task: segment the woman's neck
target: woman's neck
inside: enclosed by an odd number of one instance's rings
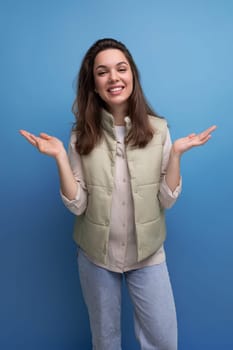
[[[125,125],[125,121],[124,118],[128,115],[128,111],[126,109],[122,109],[118,108],[114,110],[111,109],[110,112],[113,116],[114,118],[114,124],[117,126],[121,126]]]

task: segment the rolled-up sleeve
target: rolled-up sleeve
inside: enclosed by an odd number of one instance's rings
[[[80,156],[77,152],[75,148],[75,139],[76,137],[74,133],[72,133],[70,140],[68,151],[68,155],[71,168],[75,178],[78,184],[79,184],[76,196],[73,200],[70,200],[66,197],[64,195],[60,189],[60,194],[63,202],[66,207],[74,214],[76,215],[80,215],[86,210],[87,204],[87,197],[88,199],[87,189],[84,180],[82,165]]]
[[[169,130],[167,128],[167,133],[165,142],[163,148],[163,158],[161,170],[161,176],[160,187],[158,197],[161,204],[163,208],[168,208],[172,207],[174,203],[175,203],[181,192],[182,186],[182,179],[180,176],[180,181],[178,185],[174,191],[171,191],[166,182],[166,172],[169,160],[172,144]]]

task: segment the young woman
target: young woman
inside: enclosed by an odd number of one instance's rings
[[[60,179],[61,196],[65,204],[76,216],[74,237],[78,247],[78,263],[82,290],[89,315],[92,334],[93,350],[121,350],[120,316],[121,310],[121,282],[124,275],[134,309],[135,332],[142,350],[177,350],[177,328],[175,307],[167,269],[163,244],[165,237],[164,210],[174,204],[181,190],[180,161],[182,154],[193,147],[205,144],[210,138],[215,125],[199,134],[191,134],[172,143],[166,121],[155,114],[146,101],[140,84],[138,70],[128,49],[120,42],[113,39],[103,39],[96,42],[87,52],[81,65],[77,87],[77,94],[73,109],[77,121],[72,131],[68,155],[61,141],[54,137],[43,133],[38,137],[21,129],[22,135],[41,152],[53,157],[56,161]]]

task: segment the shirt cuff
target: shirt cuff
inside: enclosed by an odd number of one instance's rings
[[[180,194],[182,186],[182,179],[180,176],[180,181],[178,185],[175,189],[174,191],[171,191],[166,182],[165,176],[164,175],[160,185],[159,195],[159,199],[162,206],[162,207],[167,209],[172,207],[173,205],[176,201]]]
[[[78,186],[76,195],[74,199],[70,200],[61,192],[61,188],[60,190],[60,194],[62,199],[64,203],[64,204],[70,206],[70,205],[74,205],[78,202],[76,201],[79,201],[81,196],[80,186]]]
[[[176,190],[172,191],[171,190],[167,184],[166,179],[166,175],[165,175],[162,182],[162,186],[163,186],[168,196],[172,198],[177,199],[180,193],[181,193],[182,185],[182,177],[180,177],[180,179],[179,183],[175,189]]]

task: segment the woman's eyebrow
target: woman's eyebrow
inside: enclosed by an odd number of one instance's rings
[[[125,61],[121,61],[117,63],[116,66],[118,66],[124,64],[128,65],[129,64]],[[96,67],[96,70],[100,68],[107,68],[107,66],[105,65],[101,65],[103,64],[99,65]]]
[[[126,61],[122,61],[118,63],[117,62],[117,66],[123,64],[129,65],[128,64]]]

